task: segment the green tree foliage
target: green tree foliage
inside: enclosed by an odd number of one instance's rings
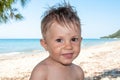
[[[100,38],[120,38],[120,28],[118,31],[110,35],[102,37]]]
[[[12,6],[18,2],[20,3],[21,7],[24,7],[28,1],[31,1],[29,0],[0,0],[0,23],[6,23],[10,21],[11,20],[22,20],[23,18],[23,17],[19,12],[18,8]]]

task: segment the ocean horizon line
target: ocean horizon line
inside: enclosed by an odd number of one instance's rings
[[[2,40],[7,39],[42,39],[42,37],[40,38],[0,38],[1,40],[4,39]],[[120,39],[120,38],[102,38],[98,37],[94,38],[88,38],[84,37],[86,38],[82,37],[82,39]]]
[[[0,38],[1,40],[8,39],[17,39],[15,40],[20,39],[43,39],[41,38]],[[83,38],[82,36],[82,39],[120,39],[120,38]]]

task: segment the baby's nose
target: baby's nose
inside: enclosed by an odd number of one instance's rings
[[[72,49],[73,48],[71,42],[66,42],[65,45],[65,49]]]

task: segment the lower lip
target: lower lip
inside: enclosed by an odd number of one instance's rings
[[[73,54],[72,53],[68,53],[66,54],[62,54],[65,58],[70,59],[72,58]]]

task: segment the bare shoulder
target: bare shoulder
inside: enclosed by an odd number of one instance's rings
[[[74,68],[77,74],[80,78],[80,80],[84,80],[84,74],[83,69],[79,66],[74,64]]]
[[[29,80],[46,80],[47,76],[47,66],[45,62],[43,62],[45,61],[41,62],[35,66],[32,72]]]

